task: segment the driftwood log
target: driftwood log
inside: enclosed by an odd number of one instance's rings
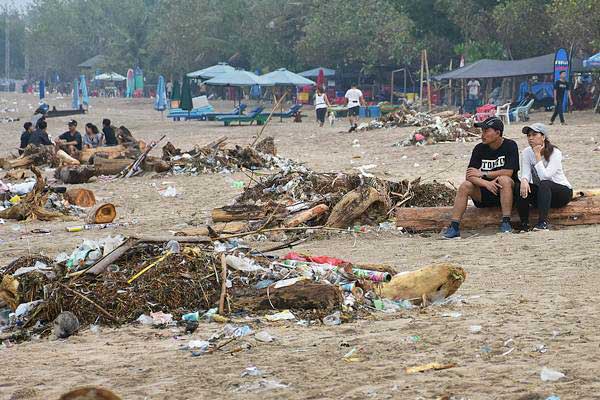
[[[366,185],[357,188],[349,192],[334,206],[325,226],[339,228],[345,228],[349,226],[358,218],[374,203],[381,200],[381,195],[375,188]]]
[[[129,150],[126,146],[119,145],[117,146],[109,146],[94,148],[87,148],[81,151],[79,159],[81,163],[86,163],[93,157],[98,154],[101,154],[105,158],[111,159],[121,157],[126,157]]]
[[[252,205],[236,205],[232,206],[228,206],[212,209],[212,218],[213,222],[220,222],[243,221],[262,219],[266,217],[266,212],[263,207]]]
[[[110,158],[95,156],[93,162],[95,173],[96,176],[105,175],[116,175],[118,174],[134,162],[135,160],[127,158]]]
[[[66,191],[65,195],[65,199],[70,203],[77,206],[81,207],[85,207],[85,208],[94,206],[96,203],[95,195],[91,190],[80,188],[75,189],[70,189]]]
[[[116,217],[116,210],[114,205],[109,203],[105,203],[97,206],[90,210],[86,218],[86,222],[90,224],[98,224],[111,223]]]
[[[203,227],[194,227],[186,228],[176,232],[176,236],[207,236],[211,233],[209,230],[209,226],[213,233],[214,232],[218,234],[233,234],[247,231],[249,228],[249,223],[242,221],[233,221],[229,222],[221,223],[216,223],[212,225]]]
[[[325,284],[307,280],[303,280],[289,286],[277,289],[273,288],[263,289],[247,296],[241,295],[242,296],[235,295],[235,301],[236,307],[252,310],[266,310],[277,309],[330,310],[341,307],[343,300],[342,292],[337,285]]]
[[[396,213],[396,225],[403,228],[418,231],[439,230],[448,226],[451,217],[452,207],[425,207],[421,208],[397,208]],[[600,223],[600,196],[574,198],[567,206],[557,209],[550,209],[549,220],[552,225],[583,225]],[[461,221],[461,228],[468,229],[475,229],[498,225],[502,217],[500,208],[482,208],[468,207]],[[530,221],[537,221],[537,210],[533,209],[530,215]],[[512,216],[512,221],[520,221],[515,209]]]
[[[55,177],[61,181],[66,184],[80,184],[88,182],[90,178],[95,175],[95,171],[93,166],[85,165],[83,166],[65,166],[57,168],[55,172]]]
[[[294,227],[313,219],[327,212],[330,208],[325,204],[320,204],[308,210],[302,211],[289,217],[289,218],[284,221],[283,226],[288,227]]]

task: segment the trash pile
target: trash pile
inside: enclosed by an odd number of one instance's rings
[[[396,146],[402,146],[432,144],[441,142],[458,141],[475,141],[479,136],[479,129],[475,128],[473,119],[464,117],[451,111],[447,111],[436,113],[416,112],[412,110],[399,116],[399,112],[388,117],[392,119],[388,123],[418,126],[419,128],[413,132],[409,138],[401,142],[396,144]]]
[[[172,165],[171,171],[175,174],[227,173],[243,169],[253,170],[262,169],[288,168],[294,162],[277,156],[276,148],[272,137],[265,138],[255,146],[243,146],[236,145],[232,148],[227,147],[227,138],[225,137],[204,146],[197,146],[190,151],[184,152],[169,142],[164,146],[162,159]]]
[[[364,171],[355,174],[337,173],[318,173],[301,166],[296,166],[271,176],[251,187],[247,187],[232,205],[213,209],[211,214],[214,225],[209,226],[209,232],[228,233],[260,231],[271,228],[293,230],[300,226],[315,226],[343,229],[357,225],[377,225],[393,217],[393,211],[398,207],[425,207],[448,206],[453,204],[456,190],[440,183],[422,183],[419,178],[413,181],[392,182],[380,179]]]
[[[117,325],[134,322],[155,325],[170,325],[176,320],[185,325],[203,321],[228,322],[228,316],[265,315],[267,321],[293,319],[318,320],[333,325],[375,310],[391,312],[442,301],[457,291],[467,276],[461,267],[448,264],[431,265],[416,271],[398,274],[392,266],[353,263],[332,257],[312,257],[291,252],[283,257],[270,256],[254,251],[238,240],[218,241],[196,238],[171,240],[156,238],[141,239],[116,237],[97,242],[87,240],[70,255],[63,254],[53,260],[40,256],[19,258],[0,270],[0,340],[23,340],[35,335],[46,335],[53,331],[58,338],[76,327],[97,324]],[[65,328],[66,321],[71,328]]]

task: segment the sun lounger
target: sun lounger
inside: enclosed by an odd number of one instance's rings
[[[213,112],[215,110],[211,105],[206,106],[190,110],[190,111],[179,109],[181,108],[174,108],[170,109],[167,115],[167,118],[171,118],[175,121],[184,120],[191,120],[198,119],[202,120],[205,119],[205,114]]]
[[[224,122],[224,126],[228,126],[236,122],[240,125],[247,122],[247,123],[251,124],[255,121],[257,125],[263,125],[266,121],[267,117],[262,115],[261,114],[264,109],[263,107],[257,107],[248,114],[246,115],[241,115],[219,116],[216,120]]]
[[[244,112],[247,107],[247,105],[242,103],[240,106],[236,106],[231,112],[213,112],[207,113],[205,114],[206,120],[211,121],[213,121],[217,119],[217,117],[222,116],[237,116],[244,113]]]
[[[300,111],[303,106],[302,104],[293,104],[287,111],[283,112],[273,112],[272,116],[273,118],[277,117],[282,118],[292,118],[296,113]],[[262,112],[261,115],[267,117],[271,114]]]

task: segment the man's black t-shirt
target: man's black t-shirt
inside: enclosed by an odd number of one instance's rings
[[[118,145],[117,139],[113,128],[105,126],[102,130],[104,134],[105,141],[105,145],[108,146],[114,146]]]
[[[30,141],[31,136],[31,132],[27,131],[25,131],[21,134],[20,141],[20,147],[19,154],[23,154],[23,150],[21,149],[25,149],[29,143]]]
[[[81,151],[82,149],[82,138],[81,134],[77,131],[75,133],[71,134],[71,133],[72,132],[68,131],[59,136],[59,139],[64,140],[67,142],[70,142],[77,141],[76,148]]]
[[[566,91],[571,90],[570,83],[566,81],[557,80],[554,85],[554,89],[556,90],[557,96],[557,102],[562,103],[564,99],[564,95]]]
[[[491,149],[488,145],[481,143],[477,144],[473,150],[469,164],[469,167],[479,169],[483,172],[488,172],[505,169],[513,170],[512,180],[518,181],[519,157],[518,146],[513,140],[505,139],[499,148],[495,150]]]
[[[30,139],[29,144],[36,145],[36,146],[43,145],[52,145],[52,143],[49,138],[47,133],[42,130],[38,129],[32,133]]]

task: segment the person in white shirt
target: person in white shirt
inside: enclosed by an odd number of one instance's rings
[[[468,92],[468,99],[473,100],[477,100],[479,96],[479,94],[480,84],[478,80],[469,80],[467,84]]]
[[[356,130],[359,118],[360,105],[364,106],[365,103],[362,91],[358,89],[356,84],[352,84],[351,89],[348,90],[345,95],[345,99],[348,110],[348,115],[350,123],[350,127],[349,132]]]
[[[529,126],[525,126],[521,132],[527,135],[529,146],[522,153],[522,176],[519,184],[515,186],[517,207],[523,229],[528,231],[529,225],[529,209],[531,204],[537,208],[539,213],[539,218],[534,230],[549,230],[548,217],[549,209],[562,207],[568,204],[573,196],[573,190],[563,171],[561,151],[550,142],[548,129],[544,124],[536,123]]]
[[[329,101],[327,96],[324,91],[322,87],[317,87],[314,101],[317,120],[320,127],[323,127],[327,110],[331,105]]]

